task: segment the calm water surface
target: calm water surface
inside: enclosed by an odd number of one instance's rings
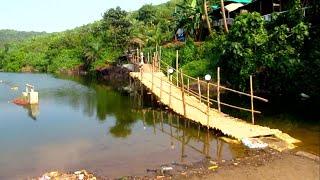
[[[120,177],[126,175],[144,175],[147,168],[156,168],[160,165],[175,162],[195,162],[207,157],[226,160],[243,155],[243,148],[224,143],[216,138],[212,132],[208,132],[194,124],[183,120],[178,120],[178,117],[167,112],[163,112],[146,104],[141,107],[141,98],[137,95],[120,93],[111,85],[102,85],[80,77],[61,79],[45,74],[32,74],[0,73],[0,98],[0,179],[19,179],[41,175],[45,172],[54,170],[71,171],[79,169],[86,169],[96,173],[100,176],[113,177]],[[26,83],[34,84],[39,93],[40,105],[25,107],[17,106],[9,101],[21,95]],[[11,90],[16,86],[20,88],[17,90]]]

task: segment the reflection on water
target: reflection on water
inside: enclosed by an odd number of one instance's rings
[[[31,104],[23,107],[26,109],[27,109],[28,113],[28,116],[34,120],[37,120],[37,117],[39,114],[40,113],[39,106],[38,104]]]
[[[9,102],[20,95],[22,90],[14,91],[10,90],[10,85],[0,84],[0,179],[19,179],[39,175],[46,171],[55,170],[72,171],[76,169],[87,169],[96,173],[101,176],[116,177],[127,175],[144,175],[147,168],[156,168],[163,164],[175,162],[182,162],[186,163],[198,161],[204,158],[221,159],[227,160],[237,156],[242,156],[244,152],[242,147],[226,144],[217,138],[214,133],[198,125],[180,118],[174,114],[152,105],[151,96],[141,92],[140,87],[130,94],[120,92],[114,84],[100,84],[87,77],[63,77],[55,78],[49,75],[41,74],[28,74],[0,73],[0,79],[22,87],[26,83],[33,84],[39,92],[39,106],[27,106],[22,108]]]

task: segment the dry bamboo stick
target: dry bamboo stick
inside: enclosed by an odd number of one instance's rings
[[[181,82],[182,96],[183,105],[184,115],[186,118],[186,105],[185,96],[184,83],[182,69],[180,73],[181,77]]]
[[[200,104],[201,102],[201,91],[200,80],[198,76],[197,81],[198,87],[199,99]]]
[[[154,64],[152,62],[152,93],[154,89]]]
[[[160,45],[158,54],[159,68],[159,72],[161,68],[161,47]]]
[[[236,93],[241,94],[239,95],[244,95],[250,97],[251,97],[251,94],[246,93],[235,90],[222,86],[220,86],[220,89],[222,89]],[[253,96],[254,99],[256,99],[266,102],[268,102],[268,100],[264,98],[256,96]]]
[[[236,106],[232,105],[222,102],[219,103],[222,105],[236,109],[243,110],[243,111],[252,112],[252,110],[250,109],[248,109]],[[260,114],[262,112],[255,110],[254,109],[254,113]]]
[[[208,82],[207,84],[207,128],[209,128],[209,124],[210,114],[209,116],[210,110],[210,100],[209,96],[210,98],[209,84]]]
[[[172,91],[171,83],[168,85],[170,86],[169,89],[169,107],[171,107],[171,103]]]
[[[254,112],[253,97],[253,84],[252,75],[250,75],[250,85],[251,99],[251,108],[252,120],[252,124],[254,124],[255,123],[254,118]]]
[[[160,101],[162,98],[162,76],[160,79]]]
[[[190,81],[188,77],[187,79],[187,89],[188,95],[190,95],[189,91],[190,87],[189,88],[190,84]]]
[[[179,83],[178,70],[179,66],[178,63],[179,65],[178,59],[179,61],[179,52],[180,51],[176,50],[176,70],[177,84],[178,88],[179,86],[178,81]]]
[[[218,111],[221,112],[220,99],[220,67],[218,67],[217,70],[217,97],[218,107]]]

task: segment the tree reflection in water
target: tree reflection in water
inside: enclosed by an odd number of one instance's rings
[[[185,153],[186,147],[201,154],[207,158],[221,159],[224,148],[228,148],[231,153],[231,156],[241,156],[244,152],[243,148],[236,145],[227,144],[220,140],[215,132],[199,125],[188,120],[182,119],[177,115],[168,111],[164,111],[156,104],[152,102],[153,97],[147,94],[144,89],[139,86],[135,81],[132,84],[133,93],[123,95],[115,86],[109,86],[105,84],[100,84],[93,80],[86,78],[81,78],[76,76],[71,78],[74,81],[86,86],[75,90],[74,87],[68,88],[58,91],[58,98],[69,98],[68,102],[72,104],[72,107],[77,109],[81,107],[84,114],[91,117],[95,114],[98,121],[103,122],[107,120],[109,115],[115,117],[115,124],[107,130],[113,137],[120,138],[126,138],[131,135],[133,127],[137,122],[142,121],[144,128],[152,128],[154,134],[161,133],[170,136],[170,143],[168,143],[169,148],[174,149],[177,147],[181,147],[181,161],[182,163],[187,156]],[[81,90],[86,87],[89,87],[85,91]],[[70,80],[69,76],[66,78]]]

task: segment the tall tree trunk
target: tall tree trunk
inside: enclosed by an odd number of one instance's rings
[[[228,33],[228,28],[226,18],[224,4],[224,0],[221,0],[221,9],[223,17],[224,28],[227,33]]]
[[[211,24],[210,24],[207,8],[207,1],[205,0],[204,0],[203,4],[204,2],[204,7],[205,17],[209,32],[210,36],[212,33]]]

